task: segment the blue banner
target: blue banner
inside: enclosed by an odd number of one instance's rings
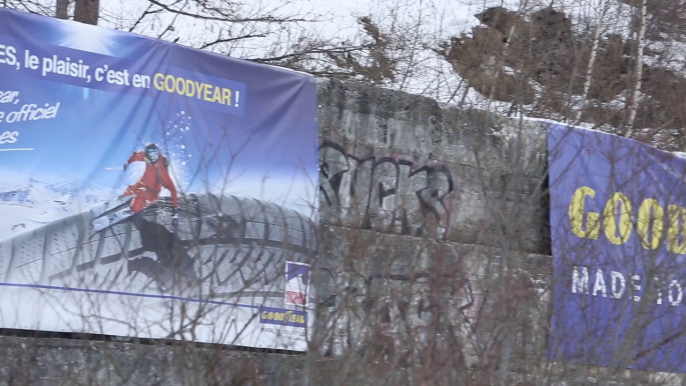
[[[210,342],[293,350],[306,350],[305,331],[314,318],[307,316],[312,298],[307,275],[291,278],[292,267],[302,267],[306,273],[316,253],[314,219],[317,212],[318,158],[317,92],[315,79],[308,75],[222,56],[115,30],[0,9],[0,312],[3,316],[0,327],[79,332],[159,338],[179,338]],[[293,291],[293,279],[302,286]],[[182,322],[192,316],[194,323]],[[189,326],[175,330],[170,326]]]
[[[605,133],[551,123],[548,128],[548,151],[550,198],[550,222],[553,262],[553,279],[552,314],[548,353],[553,360],[653,371],[686,372],[686,300],[684,294],[686,283],[686,240],[684,236],[684,221],[686,217],[686,159],[633,140]]]

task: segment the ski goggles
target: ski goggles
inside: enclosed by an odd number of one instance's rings
[[[147,151],[146,149],[146,154],[147,158],[153,161],[157,160],[159,156],[159,150],[155,149],[148,149]]]

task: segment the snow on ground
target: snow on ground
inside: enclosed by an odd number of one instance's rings
[[[644,61],[648,66],[661,67],[678,73],[684,70],[686,59],[686,43],[671,39],[663,42],[648,42],[648,48],[660,53],[656,57],[645,56]]]
[[[0,183],[0,235],[0,240],[22,233],[27,232],[63,218],[80,213],[108,200],[118,194],[112,189],[95,185],[82,186],[74,181],[57,183],[51,183],[28,177],[11,178],[11,174],[9,178],[4,178]]]

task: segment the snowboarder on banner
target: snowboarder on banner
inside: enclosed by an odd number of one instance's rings
[[[153,143],[148,143],[145,147],[144,151],[137,151],[133,153],[129,159],[123,166],[125,171],[132,162],[142,161],[146,162],[146,168],[142,177],[135,183],[127,187],[121,197],[134,196],[130,208],[134,213],[138,213],[147,207],[147,205],[157,202],[162,187],[166,188],[171,194],[171,198],[173,206],[172,211],[172,222],[174,226],[178,226],[178,219],[176,211],[178,207],[178,200],[176,188],[168,173],[168,161],[161,153],[158,147]]]

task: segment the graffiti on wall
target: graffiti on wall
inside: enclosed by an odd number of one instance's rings
[[[454,190],[453,176],[446,165],[438,163],[417,164],[412,161],[400,157],[371,155],[359,158],[347,150],[341,145],[332,141],[325,140],[320,147],[320,189],[334,219],[342,225],[358,227],[380,231],[391,231],[408,235],[423,236],[434,236],[445,235],[449,228],[450,212],[447,198]]]
[[[392,358],[398,353],[408,359],[414,355],[418,361],[425,357],[423,350],[407,350],[408,342],[425,339],[435,327],[431,327],[438,318],[450,327],[471,333],[474,311],[469,311],[476,303],[475,294],[468,275],[444,273],[437,275],[427,271],[417,271],[411,274],[389,273],[377,273],[363,276],[359,270],[340,267],[331,272],[336,288],[335,302],[339,306],[330,314],[332,326],[327,348],[328,354],[342,355],[350,349],[362,352],[368,349],[381,349]],[[443,342],[455,352],[454,341],[442,334],[431,336],[438,343]],[[436,297],[436,292],[445,295]]]

